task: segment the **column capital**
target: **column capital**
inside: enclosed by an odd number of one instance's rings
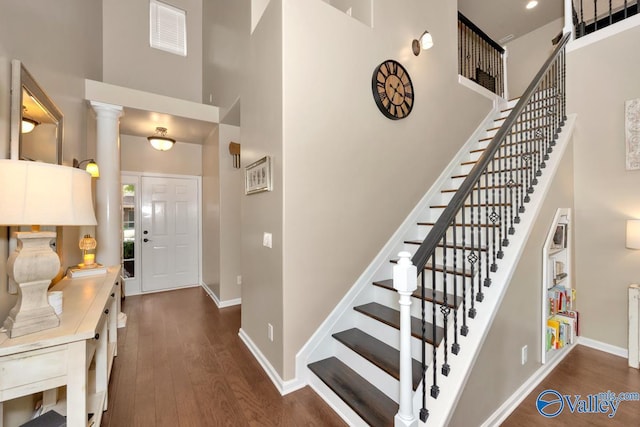
[[[112,115],[116,118],[122,117],[123,113],[123,107],[118,105],[110,104],[97,101],[90,101],[90,104],[94,111],[99,115]]]

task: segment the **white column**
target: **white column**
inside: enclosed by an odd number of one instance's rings
[[[628,302],[629,306],[628,309],[629,323],[628,327],[629,331],[628,356],[628,362],[629,366],[640,370],[640,285],[636,284],[629,285],[628,293],[629,295]]]
[[[121,207],[120,158],[119,118],[122,114],[123,107],[91,101],[91,105],[97,116],[97,134],[96,161],[100,169],[100,176],[97,180],[96,187],[96,215],[98,224],[96,228],[96,239],[98,243],[96,258],[102,264],[108,266],[119,265],[121,261]]]
[[[413,407],[412,367],[411,344],[411,317],[410,310],[412,293],[417,289],[417,270],[410,260],[411,254],[408,252],[399,252],[400,259],[397,264],[393,269],[393,285],[399,294],[400,314],[400,389],[399,410],[394,419],[394,425],[397,427],[414,427],[418,425],[418,420],[414,413]]]

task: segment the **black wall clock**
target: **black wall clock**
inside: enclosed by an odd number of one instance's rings
[[[411,79],[407,71],[401,64],[394,60],[386,60],[375,68],[372,78],[372,90],[374,99],[381,112],[388,118],[394,120],[405,118],[411,113],[414,102],[414,93]]]

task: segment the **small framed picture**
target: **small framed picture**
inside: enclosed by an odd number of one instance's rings
[[[557,249],[566,248],[567,232],[567,224],[558,223],[554,233],[552,242],[551,247],[553,249]]]
[[[272,181],[271,160],[270,156],[266,156],[245,167],[245,194],[248,195],[265,191],[272,191]]]

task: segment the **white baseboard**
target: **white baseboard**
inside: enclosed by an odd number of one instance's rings
[[[615,346],[595,340],[581,336],[579,336],[577,343],[579,344],[611,354],[625,358],[628,358],[628,350],[624,348]]]
[[[260,350],[242,328],[241,328],[238,334],[241,339],[254,356],[273,383],[281,395],[285,395],[300,389],[306,386],[306,383],[295,379],[287,381],[282,380],[280,376]]]
[[[241,305],[241,298],[232,299],[232,300],[221,301],[215,294],[212,290],[202,283],[200,285],[211,298],[214,302],[218,308],[224,308],[233,306],[237,305]]]
[[[485,422],[481,424],[481,427],[487,427],[500,426],[504,421],[520,404],[552,371],[575,347],[575,343],[569,350],[564,352],[550,362],[543,365],[518,388]]]

